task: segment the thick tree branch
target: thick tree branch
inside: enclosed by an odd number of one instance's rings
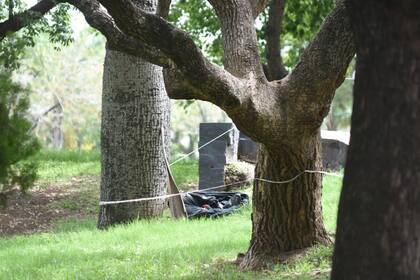
[[[27,10],[17,14],[11,15],[7,20],[0,23],[0,42],[8,33],[12,33],[18,31],[23,28],[29,25],[43,17],[47,13],[58,4],[63,1],[49,0],[42,0]]]
[[[312,42],[305,50],[296,66],[290,74],[284,78],[283,84],[287,87],[295,90],[288,92],[291,98],[296,107],[295,111],[299,116],[300,122],[314,124],[316,128],[321,124],[324,118],[328,113],[330,105],[336,89],[344,81],[347,68],[355,53],[355,48],[353,40],[353,36],[347,13],[343,2],[339,1],[334,9],[325,20],[320,30]]]
[[[224,53],[223,62],[226,70],[238,77],[247,78],[251,75],[260,79],[265,79],[259,56],[256,32],[254,26],[253,9],[249,0],[208,0],[213,7],[220,21],[221,25],[224,48]]]
[[[280,37],[282,29],[282,23],[284,11],[285,3],[286,0],[271,0],[269,7],[268,20],[266,25],[264,34],[266,42],[266,54],[267,64],[268,80],[278,80],[282,78],[288,74],[288,71],[285,69],[281,55]]]
[[[107,39],[108,47],[112,49],[127,53],[131,55],[143,58],[157,65],[168,67],[172,66],[174,64],[159,51],[144,44],[138,40],[123,33],[115,23],[113,19],[101,5],[98,1],[94,0],[87,1],[81,0],[67,0],[67,2],[73,5],[83,13],[87,22],[94,28],[101,32]]]

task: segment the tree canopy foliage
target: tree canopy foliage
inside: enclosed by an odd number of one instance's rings
[[[293,67],[297,62],[302,52],[319,29],[323,21],[334,6],[334,0],[324,0],[320,1],[316,0],[288,1],[285,0],[285,9],[282,22],[283,26],[281,35],[279,39],[284,49],[283,53],[285,66],[289,68]],[[200,48],[211,57],[214,62],[221,64],[221,59],[223,55],[222,39],[220,29],[220,24],[213,8],[209,5],[207,1],[199,0],[178,0],[173,2],[170,13],[170,20],[182,29],[188,32],[192,37]],[[259,48],[262,55],[265,51],[265,46],[266,42],[264,36],[266,29],[268,18],[268,5],[257,19],[256,22]]]

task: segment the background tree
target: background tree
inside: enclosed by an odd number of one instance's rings
[[[224,54],[223,61],[225,70],[209,62],[186,33],[169,24],[161,18],[136,8],[131,1],[104,1],[100,2],[105,6],[115,22],[128,38],[134,39],[142,44],[142,49],[128,50],[148,59],[152,62],[168,68],[167,89],[172,98],[184,98],[199,99],[212,102],[225,110],[239,128],[262,145],[258,156],[257,177],[273,180],[286,180],[307,169],[321,169],[319,129],[328,109],[336,88],[343,81],[347,66],[354,54],[352,40],[344,7],[341,1],[326,19],[319,33],[302,55],[300,61],[290,74],[280,81],[268,82],[262,70],[253,18],[260,12],[261,3],[246,0],[236,1],[210,1],[220,21],[223,37]],[[284,252],[330,242],[323,225],[321,211],[321,176],[317,174],[306,174],[291,183],[280,185],[258,182],[254,184],[253,207],[253,233],[250,247],[242,263],[242,267],[256,267],[278,261]],[[79,5],[89,20],[95,14]],[[84,1],[89,2],[93,5],[95,1]]]
[[[101,201],[109,201],[159,196],[166,194],[166,185],[168,180],[163,149],[169,150],[170,103],[165,91],[162,68],[154,65],[140,58],[113,49],[112,42],[107,42],[103,81],[102,110],[101,143]],[[98,228],[105,228],[110,225],[122,222],[128,222],[140,218],[149,218],[161,215],[165,205],[165,199],[144,202],[106,206],[101,206],[98,221]],[[138,7],[152,13],[157,13],[158,0],[141,0],[135,2]],[[162,131],[165,132],[165,143],[162,143]]]
[[[50,20],[43,19],[24,31],[16,33],[23,24],[20,11],[25,8],[23,2],[9,0],[0,3],[0,99],[0,130],[2,134],[0,141],[0,204],[6,201],[5,192],[17,184],[22,191],[26,191],[35,182],[37,165],[32,161],[25,161],[30,156],[36,153],[39,149],[39,143],[30,133],[31,123],[28,116],[29,102],[28,91],[14,80],[14,74],[25,51],[26,47],[33,45],[36,35],[43,31],[49,33],[51,41],[66,45],[71,39],[68,35],[66,12],[69,6],[64,6],[54,11]],[[35,11],[25,11],[24,14],[31,15]],[[36,10],[40,9],[41,11],[45,8],[37,6]],[[30,22],[34,16],[30,16],[27,21]]]
[[[52,123],[52,117],[50,113],[44,115],[45,112],[58,103],[54,100],[59,98],[59,102],[63,107],[63,118],[61,128],[64,138],[64,149],[99,149],[100,145],[101,93],[102,89],[101,82],[103,69],[104,49],[105,41],[103,37],[87,27],[74,35],[74,42],[58,50],[54,49],[55,44],[50,42],[48,36],[40,35],[35,41],[35,45],[27,50],[20,61],[21,65],[16,78],[30,88],[31,116],[38,121],[34,132],[45,148],[51,148],[53,144],[51,139]]]
[[[420,154],[418,147],[420,140],[420,90],[419,86],[420,54],[419,40],[420,20],[420,3],[416,1],[369,1],[350,0],[346,2],[355,38],[357,58],[351,140],[345,172],[343,189],[340,200],[332,276],[333,279],[420,279],[420,190],[419,186],[420,174],[419,168]]]

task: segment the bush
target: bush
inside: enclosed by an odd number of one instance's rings
[[[36,178],[37,163],[33,161],[28,161],[28,158],[36,153],[40,148],[38,141],[30,132],[31,123],[27,118],[29,105],[28,92],[18,84],[12,80],[12,73],[4,69],[0,69],[0,130],[1,134],[0,141],[0,193],[4,194],[15,186],[19,186],[21,191],[25,192],[32,186]],[[5,199],[0,200],[5,202]]]

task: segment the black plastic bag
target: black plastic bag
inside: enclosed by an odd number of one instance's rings
[[[190,193],[184,196],[183,199],[188,217],[190,218],[207,217],[217,217],[230,214],[239,208],[244,204],[248,203],[249,199],[248,195],[242,193],[236,192],[219,192],[204,191],[198,192]]]

